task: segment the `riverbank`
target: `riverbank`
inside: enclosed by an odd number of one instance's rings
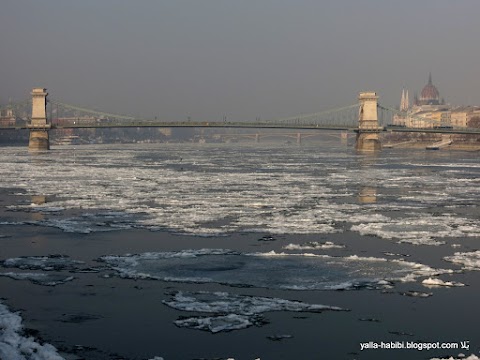
[[[399,142],[386,142],[383,144],[384,148],[410,149],[426,149],[431,146],[432,146],[439,142],[429,141],[403,141]],[[451,144],[442,147],[438,150],[457,151],[464,151],[473,152],[480,151],[480,144],[456,143],[455,142]]]

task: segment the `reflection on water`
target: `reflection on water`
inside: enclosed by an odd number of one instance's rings
[[[42,205],[46,203],[47,201],[47,197],[44,195],[32,195],[31,198],[31,203],[37,205]],[[31,219],[34,221],[41,221],[45,219],[45,217],[43,213],[41,212],[32,212],[31,215]]]
[[[45,195],[32,195],[31,200],[32,203],[36,205],[42,205],[46,203],[47,201],[47,199]]]
[[[361,152],[357,152],[358,159],[357,162],[360,167],[369,167],[374,166],[378,164],[380,160],[380,153],[376,151],[369,152],[365,152],[359,151]]]
[[[365,187],[360,190],[360,191],[358,195],[358,202],[364,204],[376,203],[377,199],[377,189],[374,187]]]
[[[41,212],[32,212],[31,215],[31,219],[34,221],[41,221],[45,219],[44,213],[43,215]]]
[[[44,151],[39,151],[37,152],[29,152],[29,156],[30,154],[31,156],[29,159],[31,164],[38,165],[46,165],[48,164],[48,160],[49,153]]]

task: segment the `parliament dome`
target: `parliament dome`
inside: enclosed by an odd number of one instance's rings
[[[430,74],[428,84],[422,89],[420,97],[420,102],[424,104],[439,104],[440,97],[439,92],[435,86],[433,85],[431,76]]]

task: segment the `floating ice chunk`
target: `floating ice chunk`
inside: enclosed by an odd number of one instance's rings
[[[294,256],[301,257],[322,257],[327,258],[330,256],[326,255],[320,255],[312,253],[290,253],[280,252],[280,253],[273,250],[271,250],[271,251],[263,253],[259,252],[255,253],[249,253],[244,255],[248,256],[269,257],[296,257]]]
[[[276,238],[270,235],[266,235],[257,240],[260,241],[262,241],[267,242],[274,241],[278,240]]]
[[[452,256],[443,257],[445,260],[456,264],[462,265],[464,269],[469,270],[480,270],[480,250],[472,252],[457,252]]]
[[[244,315],[251,315],[273,311],[313,312],[320,312],[328,310],[335,311],[348,311],[340,307],[317,304],[309,304],[298,301],[292,301],[284,299],[231,294],[224,292],[201,292],[189,293],[177,292],[170,301],[163,301],[164,304],[178,310],[211,313],[232,313]]]
[[[6,259],[1,265],[5,267],[10,267],[22,269],[37,270],[51,271],[52,270],[58,271],[59,270],[73,270],[78,268],[78,266],[84,264],[84,262],[70,259],[68,256],[62,255],[50,255],[46,256],[29,256]]]
[[[318,290],[376,288],[390,287],[394,281],[415,281],[418,277],[433,276],[449,272],[453,270],[434,269],[422,264],[394,259],[355,256],[337,257],[307,253],[277,253],[273,251],[262,253],[242,253],[221,249],[202,249],[198,250],[186,250],[174,252],[162,252],[120,256],[104,256],[99,259],[107,264],[123,278],[140,279],[151,279],[167,281],[209,283],[217,283],[235,286],[245,286],[280,289],[305,290]]]
[[[67,219],[51,219],[37,222],[38,225],[50,227],[54,227],[62,230],[68,233],[73,233],[88,234],[94,232],[103,232],[116,230],[127,229],[131,228],[131,225],[127,223],[107,223],[100,220],[85,219],[77,218],[69,218]]]
[[[389,223],[369,223],[363,224],[353,225],[350,230],[358,232],[363,236],[366,235],[373,235],[385,239],[396,239],[400,243],[407,243],[415,245],[427,245],[436,246],[443,245],[445,242],[432,239],[431,236],[432,232],[424,229],[422,230],[417,230],[409,229],[400,225]]]
[[[427,287],[461,287],[466,285],[464,284],[459,282],[445,281],[441,280],[441,279],[429,277],[429,278],[422,280],[422,284]]]
[[[407,292],[402,292],[401,295],[412,297],[426,298],[431,296],[433,295],[432,293],[428,293],[417,291],[405,291]]]
[[[363,281],[345,282],[333,285],[330,285],[325,288],[328,290],[346,290],[369,289],[385,289],[393,287],[392,283],[384,280],[380,280],[378,281]]]
[[[9,153],[1,153],[2,170],[1,187],[8,188],[12,183],[32,194],[58,195],[48,206],[68,209],[111,209],[116,213],[144,214],[143,218],[120,224],[120,228],[128,225],[155,230],[160,229],[207,236],[242,231],[260,231],[276,233],[325,233],[338,231],[339,222],[353,224],[390,223],[383,211],[398,211],[400,218],[406,209],[430,208],[434,205],[460,206],[464,203],[474,204],[480,192],[475,171],[479,168],[467,162],[452,164],[432,164],[446,168],[441,174],[430,172],[421,173],[414,170],[428,165],[420,163],[398,163],[390,169],[382,163],[363,169],[358,169],[358,160],[337,152],[334,159],[321,152],[310,154],[290,151],[272,161],[272,148],[256,152],[244,152],[240,162],[236,151],[217,151],[213,156],[210,150],[182,147],[166,149],[160,157],[150,149],[119,149],[112,150],[93,146],[85,148],[76,158],[74,164],[69,157],[58,157],[54,163],[45,158],[41,167],[19,154],[13,158]],[[386,201],[372,205],[347,204],[337,200],[356,195],[366,183],[374,182],[379,189],[405,189],[394,194],[382,193]],[[104,222],[88,219],[82,224],[46,221],[37,223],[42,226],[57,226],[67,231],[81,232],[114,230],[118,225],[95,225]],[[479,233],[476,224],[466,225],[475,233]],[[438,241],[438,236],[429,233],[428,237]],[[469,229],[460,227],[459,233],[466,233]],[[229,219],[221,225],[211,223]],[[401,223],[401,219],[394,219],[395,223]],[[408,237],[410,243],[416,237]]]
[[[174,321],[174,324],[179,327],[183,327],[207,331],[214,333],[244,329],[254,325],[262,324],[264,320],[259,317],[254,317],[246,315],[229,314],[227,315],[223,315],[208,317],[193,317]]]
[[[39,285],[48,286],[54,286],[66,283],[67,282],[71,281],[75,278],[72,276],[65,277],[65,276],[60,274],[44,273],[32,273],[10,272],[0,273],[0,276],[7,277],[16,280],[28,280],[35,284]]]
[[[330,249],[336,249],[345,248],[345,245],[338,245],[332,242],[328,241],[323,243],[315,242],[308,242],[301,244],[289,244],[283,247],[283,249],[288,250],[310,250],[323,249],[321,250]]]
[[[409,257],[412,255],[407,254],[395,253],[387,252],[382,253],[387,256],[396,256],[405,257]]]
[[[7,307],[0,302],[0,359],[11,360],[66,360],[59,355],[55,347],[49,344],[40,344],[31,337],[24,337],[22,334],[23,329],[21,317],[16,313],[10,312]]]
[[[454,217],[450,215],[446,214],[439,216],[432,216],[428,214],[419,214],[415,217],[392,219],[388,222],[367,222],[351,226],[351,231],[359,232],[362,235],[372,235],[387,239],[394,239],[401,243],[407,243],[417,245],[427,245],[436,246],[445,244],[445,242],[437,239],[448,237],[471,237],[480,236],[480,227],[470,219]]]
[[[26,208],[30,207],[33,210],[37,212],[48,213],[56,212],[60,212],[65,210],[65,208],[61,206],[53,206],[49,205],[49,206],[34,204],[36,203],[32,203],[28,206],[24,206],[18,205],[15,207],[20,208]]]
[[[381,214],[371,213],[369,214],[345,214],[345,218],[341,220],[346,221],[350,223],[361,223],[366,222],[370,223],[381,222],[381,223],[389,221],[391,219]]]
[[[24,225],[28,224],[28,222],[22,221],[0,221],[0,225]]]

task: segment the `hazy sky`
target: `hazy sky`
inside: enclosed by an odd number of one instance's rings
[[[355,103],[359,91],[370,90],[379,92],[381,103],[392,106],[398,105],[403,87],[409,89],[411,98],[427,83],[429,71],[441,95],[452,104],[480,104],[480,0],[474,0],[194,0],[0,0],[0,103],[27,98],[32,87],[47,87],[51,98],[71,104],[113,112],[175,120],[221,120],[224,115],[233,120],[263,119],[310,113]]]

